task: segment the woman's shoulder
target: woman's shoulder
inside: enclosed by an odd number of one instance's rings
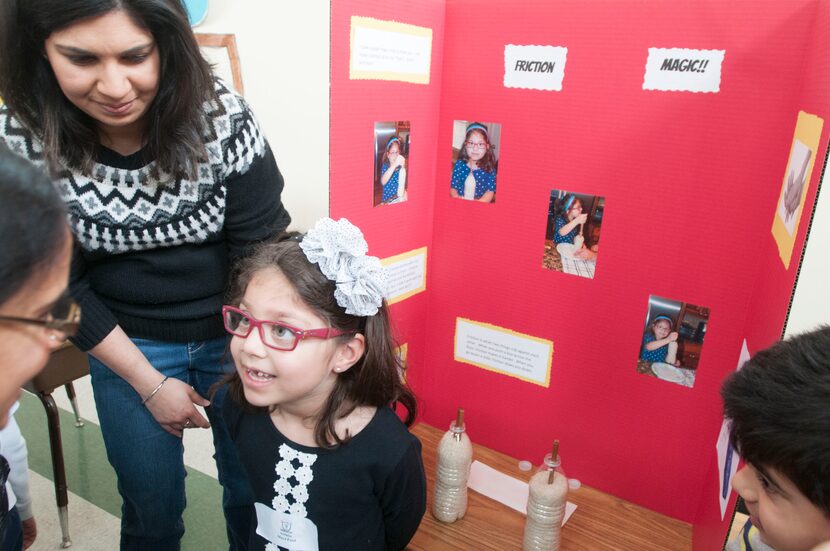
[[[0,141],[4,142],[13,152],[26,158],[32,161],[36,161],[41,159],[40,151],[42,150],[40,143],[15,115],[7,105],[0,105]]]

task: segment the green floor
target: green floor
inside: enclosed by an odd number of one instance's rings
[[[69,490],[107,512],[120,518],[121,499],[117,491],[115,473],[107,461],[101,433],[98,426],[88,422],[80,430],[74,426],[74,418],[69,412],[61,411],[61,430],[66,473]],[[226,548],[225,524],[221,508],[221,488],[215,479],[198,471],[188,468],[186,481],[187,505],[184,516],[186,530],[182,543],[182,551],[198,551]],[[20,402],[20,408],[15,416],[27,441],[29,452],[29,469],[53,481],[53,476],[45,411],[38,398],[24,392]],[[72,495],[68,506],[72,508]]]

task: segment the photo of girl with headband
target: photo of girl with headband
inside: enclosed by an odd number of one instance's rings
[[[543,266],[549,269],[593,279],[599,246],[599,242],[605,206],[605,197],[554,189],[551,193],[548,210],[548,221],[545,238],[545,253],[543,259]]]
[[[649,299],[649,307],[639,351],[637,369],[639,373],[652,376],[662,380],[693,388],[700,359],[703,342],[708,324],[709,308],[651,295]]]
[[[455,121],[454,125],[453,154],[454,162],[451,180],[450,196],[453,197],[489,203],[495,202],[497,162],[497,148],[501,125],[494,123],[486,123],[459,121]]]
[[[379,206],[403,202],[407,200],[407,175],[409,147],[409,135],[410,125],[409,121],[375,122],[374,135],[375,160],[374,175],[373,206]]]

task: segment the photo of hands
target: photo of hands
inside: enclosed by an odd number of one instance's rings
[[[553,189],[550,195],[543,261],[544,268],[592,279],[594,276],[606,198],[585,194]]]
[[[389,122],[375,122],[374,129],[375,154],[373,196],[373,206],[387,205],[406,201],[408,196],[407,191],[407,177],[410,137],[410,121],[391,121]]]
[[[688,387],[694,386],[698,365],[709,318],[709,309],[678,301],[650,295],[637,366],[637,372]]]

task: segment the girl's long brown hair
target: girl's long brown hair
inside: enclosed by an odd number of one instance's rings
[[[291,232],[257,245],[248,256],[241,260],[234,271],[228,298],[228,305],[239,305],[249,282],[256,273],[269,268],[276,268],[289,280],[297,294],[308,307],[334,328],[365,335],[365,353],[352,367],[338,375],[333,389],[317,418],[314,431],[315,441],[319,447],[331,448],[343,444],[350,437],[340,438],[335,431],[335,421],[349,415],[357,406],[373,406],[379,408],[401,404],[408,410],[404,422],[409,427],[417,416],[417,403],[414,394],[402,379],[402,363],[396,351],[397,345],[393,337],[387,307],[385,300],[376,315],[363,317],[346,314],[334,298],[335,284],[324,276],[316,264],[309,262],[299,245],[301,234]],[[224,379],[229,386],[229,396],[250,413],[275,409],[252,406],[245,398],[242,383],[239,374],[235,372]],[[349,340],[353,335],[345,335],[337,339]]]

